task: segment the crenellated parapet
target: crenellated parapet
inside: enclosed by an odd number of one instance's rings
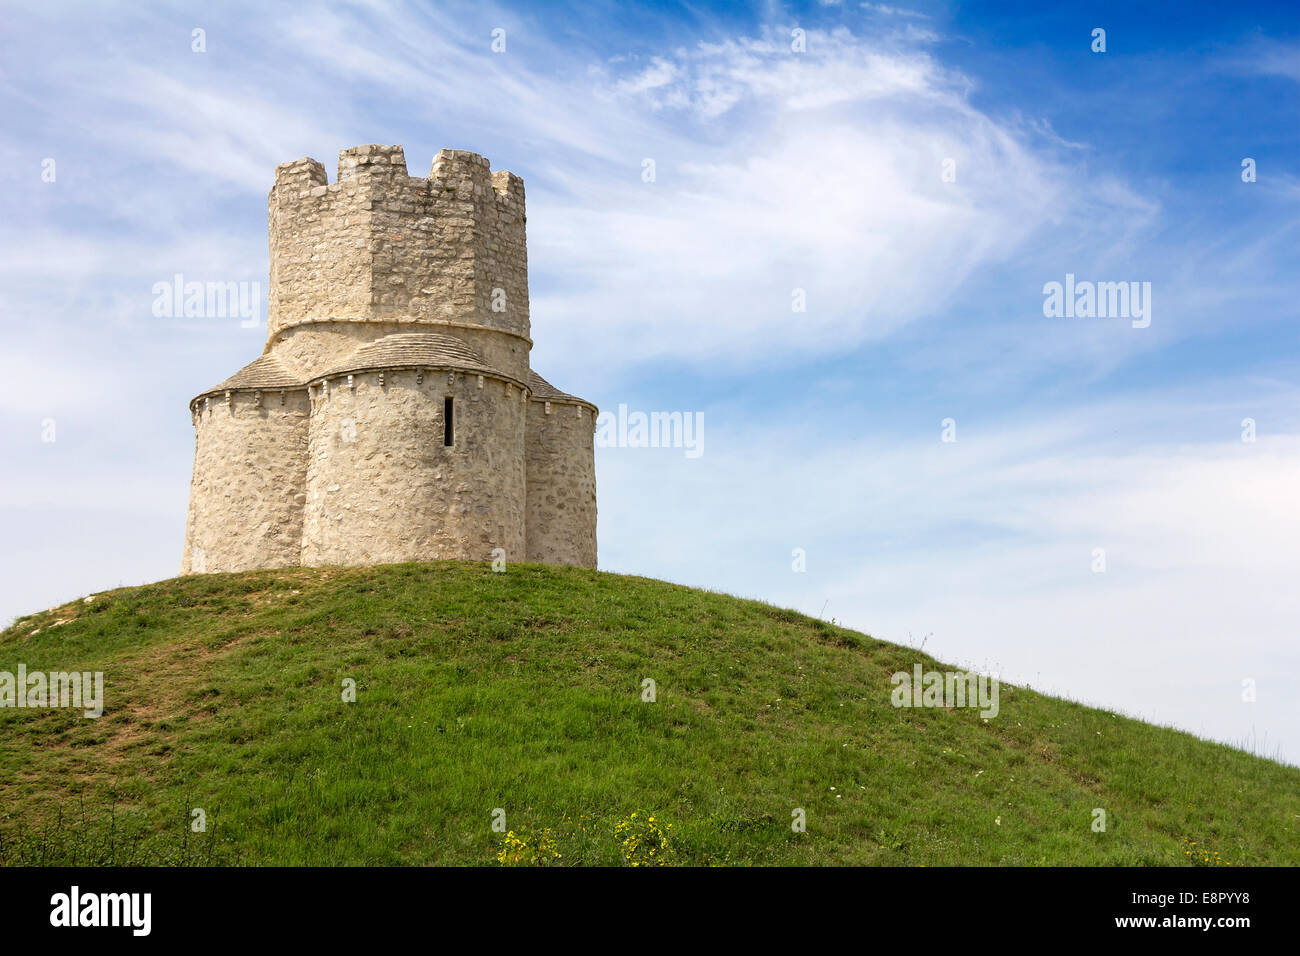
[[[268,312],[268,349],[289,329],[304,324],[335,322],[438,325],[502,334],[514,339],[511,370],[521,377],[526,373],[530,334],[523,180],[508,171],[492,171],[486,158],[471,152],[443,149],[435,156],[427,179],[409,176],[402,147],[369,145],[341,151],[336,182],[326,183],[322,164],[307,158],[280,166],[269,200],[271,276]]]

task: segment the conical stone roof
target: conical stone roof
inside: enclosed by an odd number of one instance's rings
[[[196,398],[236,390],[265,390],[292,389],[306,387],[301,377],[289,371],[273,354],[268,353],[261,356],[226,380],[200,393]]]
[[[533,400],[572,403],[585,405],[595,408],[593,404],[585,400],[561,391],[556,388],[530,368],[528,385],[531,392]]]

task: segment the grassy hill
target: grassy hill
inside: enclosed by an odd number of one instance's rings
[[[502,808],[516,854],[563,864],[620,864],[625,850],[647,857],[651,845],[678,864],[1181,864],[1215,857],[1229,864],[1300,864],[1300,771],[1187,735],[1003,684],[998,717],[985,721],[972,709],[897,709],[890,705],[891,674],[914,666],[949,670],[925,655],[772,606],[634,577],[522,564],[495,575],[485,565],[452,563],[198,576],[113,591],[22,619],[0,635],[0,671],[102,670],[106,711],[97,721],[66,710],[0,709],[0,863],[495,864],[506,837],[492,829],[494,808]],[[1106,810],[1106,832],[1092,831],[1094,807]],[[206,814],[206,832],[190,832],[195,807]],[[806,812],[807,832],[792,832],[793,810]],[[343,702],[344,679],[356,680],[357,702]],[[657,701],[642,702],[644,678],[656,682]]]

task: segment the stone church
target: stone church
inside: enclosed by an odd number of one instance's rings
[[[303,565],[350,565],[447,559],[526,561],[597,566],[593,436],[597,410],[594,404],[555,389],[532,369],[523,180],[471,152],[441,149],[427,179],[408,176],[402,147],[370,145],[341,151],[336,182],[329,184],[323,164],[309,157],[279,166],[269,198],[270,270],[267,341],[261,356],[227,380],[200,393],[190,404],[196,442],[182,574]]]

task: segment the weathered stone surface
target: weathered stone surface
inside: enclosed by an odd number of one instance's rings
[[[418,385],[416,371],[385,372],[382,386],[377,372],[355,373],[351,387],[337,380],[327,389],[315,388],[310,430],[302,559],[303,565],[379,563],[450,558],[488,559],[496,547],[519,560],[524,553],[525,464],[523,455],[525,415],[522,391],[498,380],[486,380],[480,390],[476,376],[453,372],[429,372]],[[453,398],[454,444],[444,445],[444,399]]]
[[[198,400],[195,411],[196,447],[182,573],[216,572],[299,565],[307,461],[309,406],[306,390],[285,391],[282,405],[279,392],[232,391],[228,403],[223,392]]]
[[[594,410],[584,405],[534,399],[529,402],[526,432],[527,498],[526,528],[528,561],[596,567],[596,493],[593,444]]]
[[[446,558],[487,559],[500,547],[509,559],[596,566],[596,515],[593,440],[596,407],[555,389],[531,371],[523,181],[472,152],[441,150],[427,180],[408,176],[401,146],[362,146],[340,152],[338,182],[328,184],[323,164],[308,158],[280,165],[268,200],[271,266],[267,345],[261,358],[193,401],[196,452],[182,573],[226,571],[300,564],[358,564]],[[444,409],[453,400],[454,440],[445,445]]]

